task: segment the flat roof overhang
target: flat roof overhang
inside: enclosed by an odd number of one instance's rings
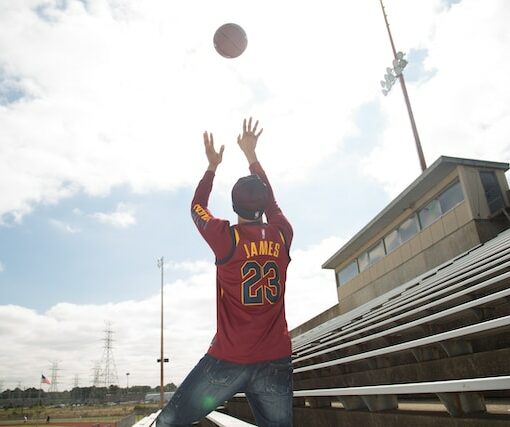
[[[509,168],[509,163],[487,161],[441,156],[430,166],[410,185],[388,205],[372,220],[342,247],[321,266],[325,269],[335,269],[340,263],[340,261],[353,257],[373,236],[386,227],[398,216],[407,209],[414,210],[413,204],[454,170],[459,166],[465,166],[478,168],[497,169],[502,170],[506,172]]]

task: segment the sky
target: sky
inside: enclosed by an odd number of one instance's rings
[[[334,273],[320,266],[421,173],[409,119],[399,83],[384,97],[380,83],[393,58],[379,0],[362,0],[347,2],[284,0],[251,2],[234,0],[172,2],[161,0],[0,0],[0,357],[0,389],[38,387],[41,373],[50,378],[55,363],[59,390],[92,385],[94,366],[101,366],[107,325],[113,330],[113,353],[119,385],[159,385],[160,301],[161,276],[156,259],[164,257],[164,316],[165,346],[165,382],[179,383],[205,352],[215,332],[215,274],[212,253],[194,227],[189,211],[194,189],[207,166],[201,134],[206,130],[213,132],[217,144],[225,144],[224,159],[217,172],[209,206],[215,215],[235,222],[229,191],[238,177],[248,174],[247,164],[235,141],[245,117],[254,116],[264,129],[258,144],[258,156],[272,183],[279,204],[295,229],[287,282],[286,305],[290,330],[337,303]],[[510,3],[506,0],[385,0],[385,6],[397,50],[406,53],[405,79],[427,165],[431,165],[440,155],[510,162]],[[249,39],[246,51],[236,59],[224,59],[213,49],[214,30],[228,21],[243,26]]]

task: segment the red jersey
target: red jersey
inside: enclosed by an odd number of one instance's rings
[[[216,257],[217,273],[217,332],[207,353],[219,359],[242,364],[254,363],[277,359],[291,355],[291,344],[285,316],[284,300],[287,266],[290,261],[289,250],[293,235],[292,228],[275,201],[271,187],[259,162],[250,165],[251,174],[256,174],[264,181],[269,191],[269,202],[265,212],[268,223],[244,223],[231,226],[228,220],[215,218],[207,207],[214,177],[213,171],[206,171],[196,190],[192,203],[192,217],[199,231],[212,249]]]

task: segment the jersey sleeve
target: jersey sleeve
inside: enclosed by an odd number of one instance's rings
[[[283,234],[286,242],[287,249],[289,249],[293,238],[293,230],[291,225],[276,202],[273,191],[265,172],[259,162],[255,162],[250,165],[250,172],[253,174],[257,174],[263,181],[266,185],[269,191],[269,200],[268,205],[265,211],[268,223],[277,226]]]
[[[221,259],[229,254],[232,243],[229,221],[223,219],[215,218],[208,208],[209,196],[212,188],[214,177],[214,172],[207,170],[200,181],[196,189],[191,205],[191,216],[199,232],[206,241],[213,251],[217,259]]]

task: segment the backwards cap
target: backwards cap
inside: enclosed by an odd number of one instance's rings
[[[233,209],[240,217],[251,220],[256,220],[260,218],[264,212],[268,202],[268,190],[265,184],[258,175],[249,175],[238,180],[232,190],[232,199]]]

